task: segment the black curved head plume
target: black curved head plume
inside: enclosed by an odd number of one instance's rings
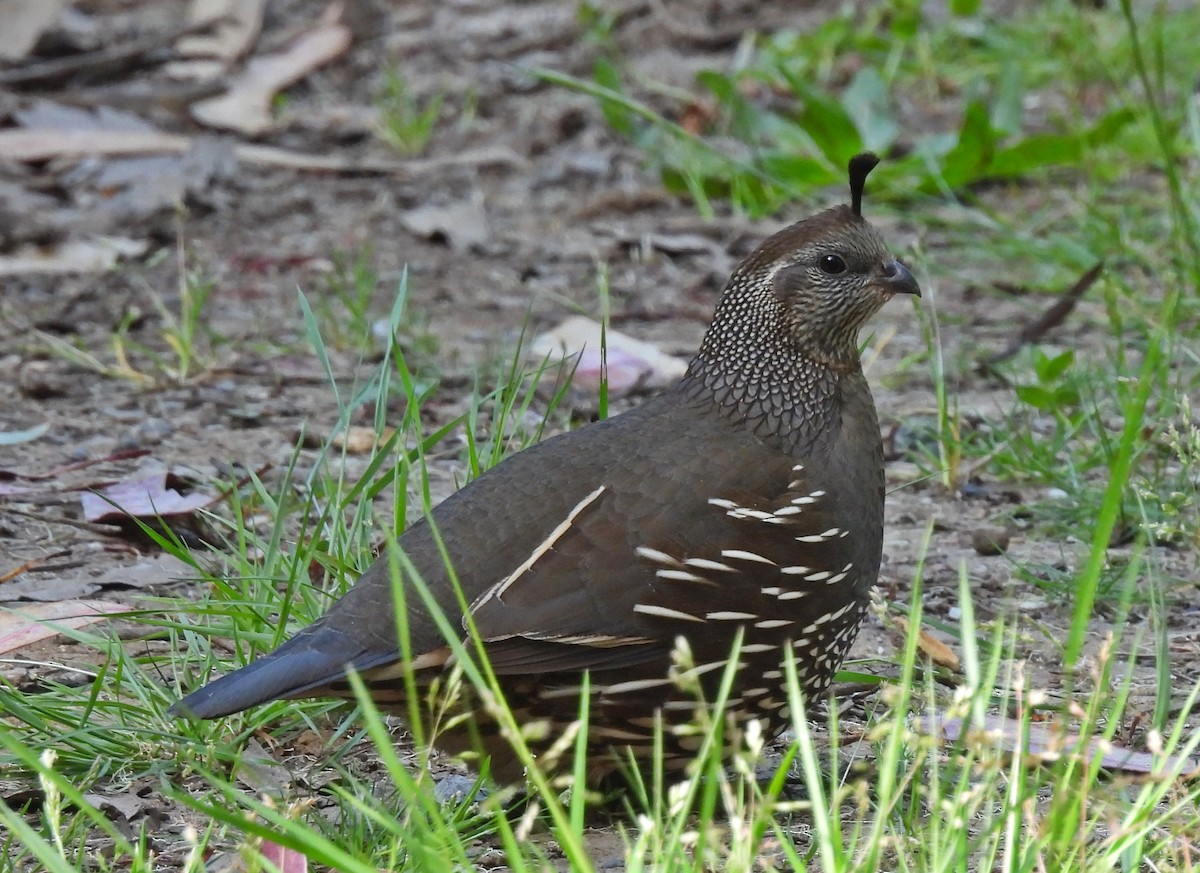
[[[850,186],[852,198],[852,210],[855,215],[861,215],[861,204],[866,178],[873,168],[881,161],[874,153],[867,152],[858,154],[850,159],[848,168]]]

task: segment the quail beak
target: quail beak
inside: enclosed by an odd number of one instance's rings
[[[900,261],[893,259],[883,264],[881,277],[878,281],[879,286],[890,294],[904,293],[913,295],[917,297],[921,297],[921,290],[916,280],[908,269]]]

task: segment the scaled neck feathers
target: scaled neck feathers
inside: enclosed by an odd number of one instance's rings
[[[793,455],[816,455],[827,449],[839,433],[844,392],[863,381],[856,353],[846,365],[834,367],[814,356],[805,355],[796,338],[785,328],[781,309],[772,298],[750,287],[750,280],[734,278],[718,306],[714,320],[684,378],[682,388],[694,401],[711,403],[719,414],[738,424],[743,424],[759,438]]]

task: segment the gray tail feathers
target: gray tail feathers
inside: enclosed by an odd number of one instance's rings
[[[275,699],[301,697],[345,676],[350,668],[362,670],[396,658],[395,652],[373,657],[345,635],[330,628],[313,625],[274,651],[238,670],[213,681],[176,702],[167,711],[170,716],[206,719],[222,717]]]

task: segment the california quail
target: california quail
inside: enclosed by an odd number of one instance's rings
[[[896,293],[920,295],[918,284],[860,212],[864,180],[878,159],[862,154],[849,162],[852,205],[832,208],[776,233],[736,267],[700,348],[679,385],[631,411],[547,440],[502,462],[439,505],[432,514],[490,661],[519,720],[549,722],[547,746],[578,713],[582,674],[590,670],[589,774],[595,779],[612,768],[618,755],[650,756],[657,712],[663,716],[666,766],[677,769],[693,757],[700,738],[685,729],[697,703],[671,671],[677,637],[686,637],[694,663],[689,672],[712,695],[719,682],[739,627],[743,632],[739,666],[727,709],[741,719],[759,718],[771,736],[789,723],[781,653],[790,647],[806,694],[824,692],[857,633],[881,560],[884,493],[883,459],[876,411],[858,359],[857,330]],[[357,669],[379,703],[407,715],[389,562],[384,556],[327,613],[275,651],[183,698],[171,712],[203,718],[220,717],[272,699],[350,694],[346,670]],[[452,652],[414,591],[405,598],[414,676],[423,689],[448,669]],[[449,617],[462,613],[430,524],[423,519],[404,532],[398,543]],[[480,707],[471,725],[501,782],[521,779],[519,763]],[[458,753],[473,746],[463,719],[435,743]]]

